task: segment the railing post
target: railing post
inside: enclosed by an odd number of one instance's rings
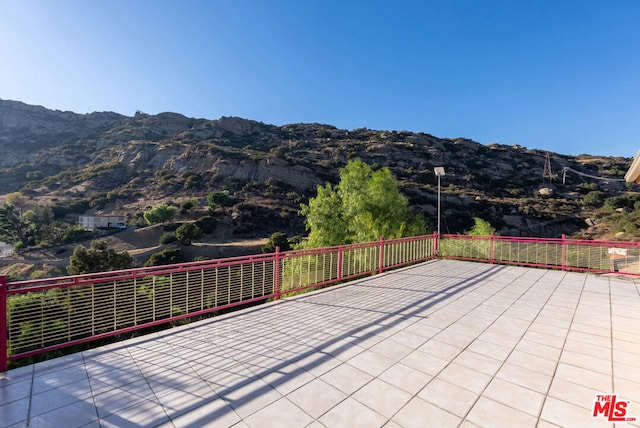
[[[437,258],[439,255],[439,237],[437,233],[437,232],[434,231],[433,235],[434,237],[434,245],[433,252],[435,257]]]
[[[277,301],[280,297],[280,259],[281,261],[280,252],[280,247],[276,245],[275,249],[274,272],[274,299]]]
[[[492,231],[490,235],[490,264],[493,264],[494,262],[494,232]]]
[[[377,273],[381,273],[383,272],[384,264],[384,241],[382,235],[379,239],[379,272]]]
[[[566,255],[565,241],[566,237],[565,234],[562,234],[561,249],[561,270],[564,271],[566,270],[566,259],[565,261]]]
[[[343,275],[343,250],[342,246],[339,246],[338,249],[337,271],[337,280],[341,280]]]
[[[7,366],[8,348],[7,339],[7,280],[6,276],[0,276],[0,372],[7,372]]]

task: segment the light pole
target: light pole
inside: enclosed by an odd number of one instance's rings
[[[445,175],[444,167],[434,167],[434,172],[437,177],[438,192],[437,197],[437,238],[436,255],[438,255],[439,249],[439,245],[441,234],[441,188],[440,181],[441,181],[440,177]]]

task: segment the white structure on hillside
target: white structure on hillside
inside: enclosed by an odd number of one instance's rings
[[[93,230],[103,228],[118,228],[122,229],[126,228],[125,217],[120,215],[113,215],[95,216],[88,215],[84,216],[79,216],[79,225],[88,230]]]
[[[640,185],[640,152],[639,150],[636,156],[625,176],[625,180],[629,183],[634,182]]]
[[[5,257],[9,257],[7,256],[13,255],[14,251],[12,246],[3,242],[0,242],[0,258]]]

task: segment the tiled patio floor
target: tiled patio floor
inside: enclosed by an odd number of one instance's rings
[[[516,267],[439,260],[368,278],[340,286],[19,369],[0,375],[0,421],[3,426],[55,427],[104,426],[227,427],[459,427],[640,426],[640,422],[620,423],[592,417],[596,394],[618,393],[618,400],[629,400],[627,416],[640,418],[640,286],[630,279]]]

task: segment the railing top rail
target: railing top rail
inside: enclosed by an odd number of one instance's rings
[[[265,261],[273,261],[276,255],[272,254],[261,254],[200,261],[148,267],[144,267],[113,271],[76,275],[62,276],[58,277],[10,282],[6,284],[8,290],[17,289],[28,289],[32,291],[43,289],[86,284],[100,282],[139,278],[150,276],[184,272],[210,268],[216,268]]]
[[[142,267],[122,270],[76,275],[61,276],[57,277],[10,282],[6,284],[7,290],[16,293],[22,293],[28,291],[39,291],[54,288],[89,284],[103,282],[138,278],[204,269],[244,264],[253,262],[272,261],[277,257],[275,253],[233,257],[150,267]],[[379,241],[371,241],[373,242],[348,244],[321,248],[301,250],[292,250],[279,253],[281,258],[290,258],[308,255],[332,253],[341,250],[346,251],[354,249],[369,248],[379,245]],[[386,244],[417,241],[432,238],[434,235],[424,235],[411,237],[391,239],[382,241]]]
[[[576,245],[601,246],[612,246],[632,248],[636,247],[640,248],[640,241],[627,241],[605,240],[591,240],[568,238],[551,238],[529,237],[507,236],[501,236],[497,235],[491,236],[475,236],[456,234],[443,234],[441,239],[474,240],[487,240],[530,243],[560,243]]]

